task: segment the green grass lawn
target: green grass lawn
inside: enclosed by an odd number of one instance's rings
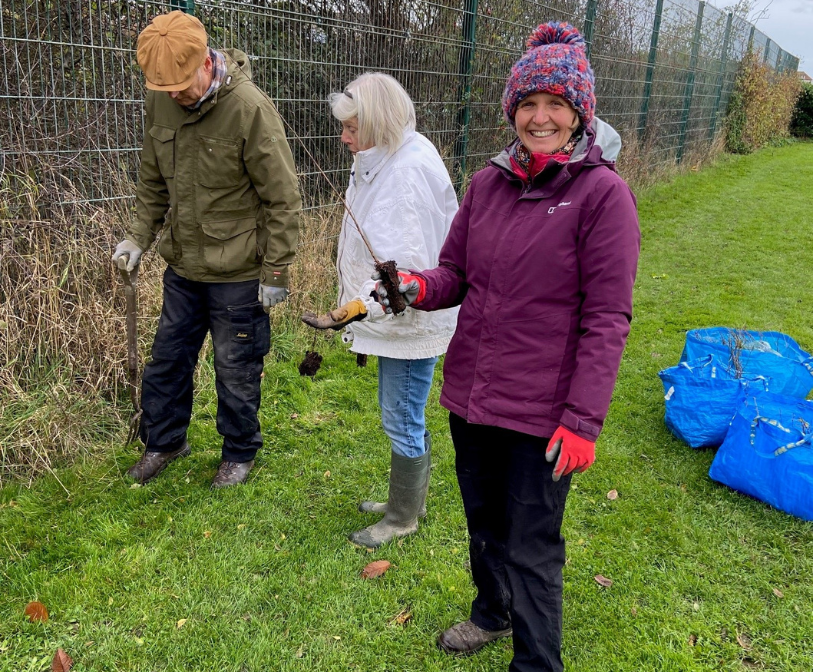
[[[355,510],[359,499],[385,496],[390,449],[377,420],[375,360],[362,370],[340,345],[324,344],[325,363],[314,380],[299,377],[296,368],[301,352],[283,335],[276,350],[284,355],[266,367],[262,416],[266,446],[247,486],[212,493],[208,487],[219,459],[219,438],[214,429],[216,406],[209,363],[203,365],[190,440],[194,455],[172,464],[157,481],[134,488],[120,476],[137,453],[111,445],[105,462],[88,462],[38,479],[31,488],[8,486],[0,491],[0,671],[48,671],[54,651],[61,646],[76,660],[74,670],[234,671],[303,670],[505,670],[511,657],[511,643],[505,640],[468,659],[454,659],[438,652],[433,641],[440,630],[467,616],[473,589],[467,569],[467,537],[444,410],[438,406],[439,379],[427,407],[436,460],[426,518],[417,534],[371,554],[349,544],[346,534],[376,519]],[[641,195],[639,203],[643,241],[633,328],[595,466],[574,480],[564,524],[566,539],[564,655],[568,669],[579,672],[764,670],[809,672],[813,667],[813,526],[710,482],[707,474],[714,452],[691,450],[665,431],[659,370],[677,362],[687,328],[717,325],[780,330],[813,351],[813,248],[810,244],[813,183],[813,144],[796,144],[743,157],[729,157],[701,174],[691,174]],[[388,559],[394,566],[379,580],[361,580],[359,571],[373,559]],[[47,623],[30,624],[22,613],[27,602],[44,601],[52,616]],[[599,573],[614,581],[604,589],[592,578]],[[406,610],[412,615],[403,625],[394,618]],[[620,494],[615,502],[605,496],[613,488]]]

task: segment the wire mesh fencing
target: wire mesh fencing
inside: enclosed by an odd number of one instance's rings
[[[254,81],[273,98],[288,125],[307,206],[313,208],[337,200],[327,180],[343,190],[350,161],[325,99],[364,71],[379,70],[393,74],[405,87],[415,101],[419,129],[436,144],[458,183],[511,139],[499,105],[505,78],[531,30],[543,20],[571,21],[584,32],[597,79],[597,114],[618,129],[627,144],[638,148],[638,159],[647,171],[679,162],[690,153],[707,151],[719,130],[740,58],[751,48],[778,71],[795,70],[799,61],[740,17],[695,0],[554,0],[545,3],[526,0],[239,0],[170,0],[4,0],[0,14],[0,162],[6,222],[15,218],[15,180],[35,180],[40,216],[47,218],[50,209],[89,203],[131,202],[143,133],[143,80],[134,56],[137,36],[155,14],[179,8],[201,18],[215,48],[237,48],[249,54]]]

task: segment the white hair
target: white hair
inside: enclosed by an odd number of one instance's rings
[[[334,117],[343,122],[358,117],[358,137],[360,144],[386,148],[390,154],[395,152],[401,144],[405,132],[415,130],[416,121],[414,105],[408,94],[397,80],[391,76],[381,72],[371,72],[363,74],[346,86],[343,92],[330,94],[328,100]]]

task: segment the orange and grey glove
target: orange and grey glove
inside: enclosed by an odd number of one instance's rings
[[[367,309],[364,303],[361,299],[357,298],[323,315],[319,316],[311,312],[304,313],[301,318],[304,323],[316,329],[331,329],[338,330],[352,322],[364,319],[367,314]]]
[[[561,477],[574,471],[584,472],[595,462],[595,443],[580,437],[560,425],[549,441],[545,456],[548,463],[556,460],[552,477],[554,481],[558,481]]]
[[[417,304],[425,297],[426,291],[426,281],[420,276],[404,272],[398,271],[399,283],[397,290],[402,296],[407,306],[411,306]],[[372,279],[377,281],[375,289],[380,298],[380,303],[385,306],[387,312],[391,312],[386,290],[383,284],[380,280],[380,274],[377,272],[373,272]]]

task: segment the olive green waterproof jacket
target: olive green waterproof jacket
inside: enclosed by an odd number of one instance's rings
[[[145,251],[161,232],[158,251],[176,273],[189,280],[207,282],[241,281],[259,278],[262,284],[287,287],[288,271],[296,250],[301,202],[293,158],[285,136],[282,121],[271,100],[252,82],[248,56],[239,50],[226,50],[227,74],[217,93],[194,112],[176,103],[167,92],[148,91],[146,99],[146,126],[137,191],[136,216],[127,237]]]

